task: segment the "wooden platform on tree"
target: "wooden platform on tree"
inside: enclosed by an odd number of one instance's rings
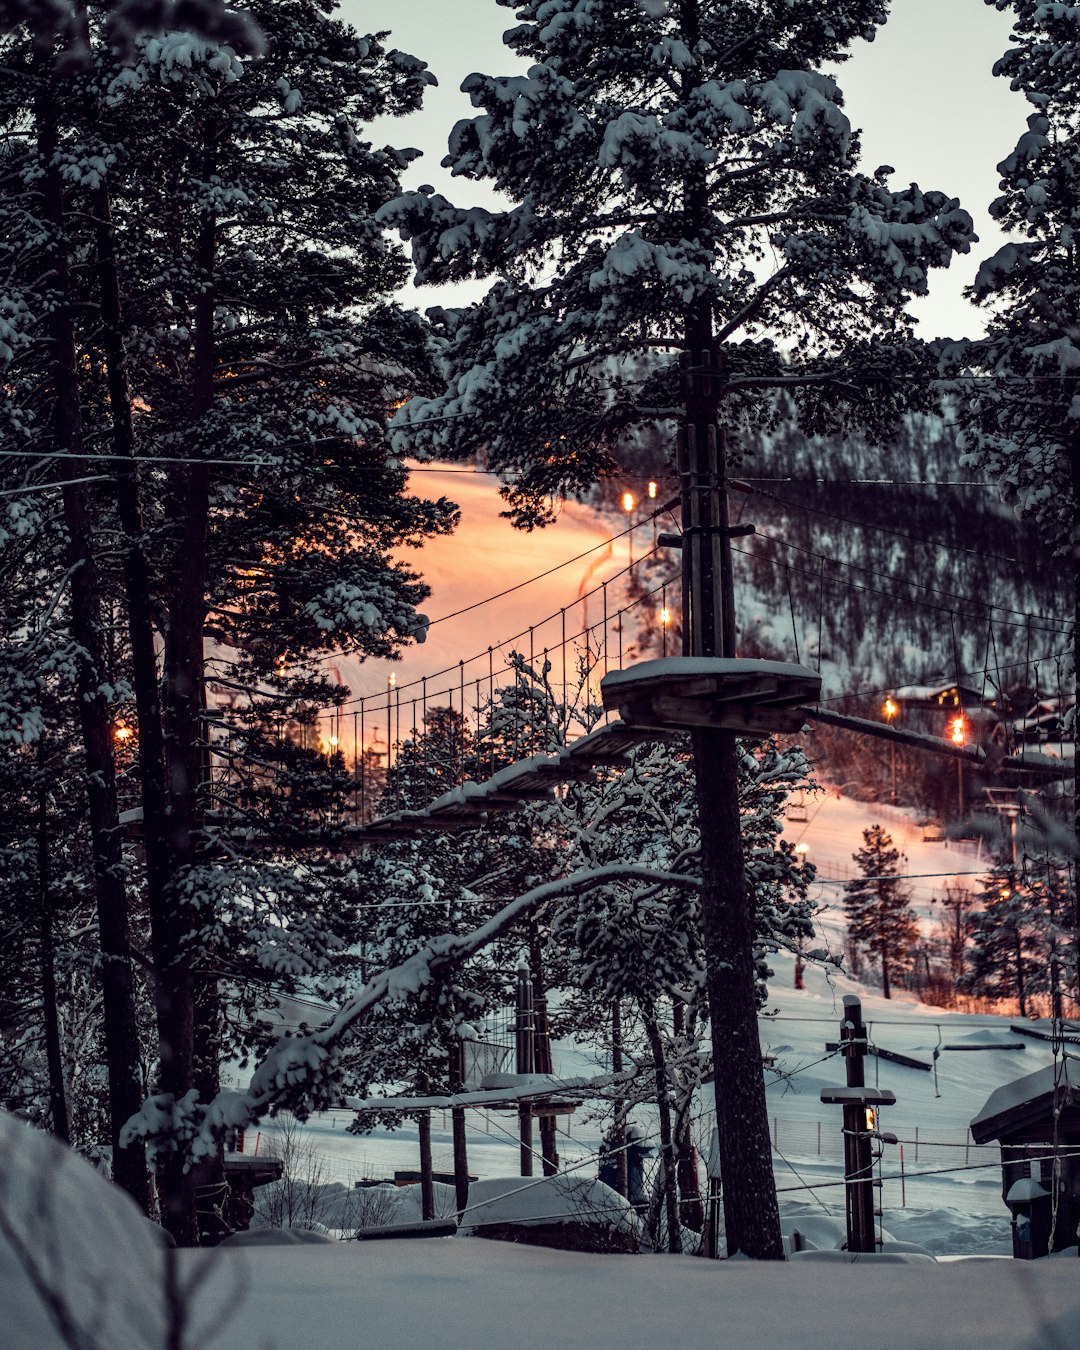
[[[636,664],[621,671],[609,673],[600,683],[604,709],[616,710],[628,728],[656,731],[710,727],[753,736],[799,732],[806,720],[801,706],[820,698],[821,676],[803,665],[754,659],[709,657],[666,657]]]

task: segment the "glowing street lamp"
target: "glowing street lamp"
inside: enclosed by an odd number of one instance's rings
[[[899,706],[891,695],[887,695],[881,710],[891,728],[899,712]],[[890,745],[891,779],[891,801],[894,806],[897,800],[896,787],[896,751],[895,742],[891,740]]]
[[[657,496],[658,486],[657,481],[650,480],[648,484],[647,492],[649,500],[655,500]]]
[[[960,714],[950,719],[949,726],[950,739],[955,746],[962,747],[967,741],[967,732],[964,715]],[[959,816],[963,818],[964,810],[963,759],[958,756],[957,761]]]
[[[633,568],[633,531],[634,527],[633,514],[636,504],[636,500],[632,492],[627,491],[622,494],[621,503],[624,510],[630,519],[630,525],[628,533],[628,546],[629,568]]]

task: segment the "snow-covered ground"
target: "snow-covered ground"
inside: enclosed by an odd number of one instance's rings
[[[384,1350],[462,1350],[510,1342],[521,1350],[692,1350],[716,1344],[746,1350],[941,1350],[1076,1350],[1080,1313],[1075,1257],[1031,1263],[999,1262],[822,1264],[811,1255],[782,1265],[653,1256],[581,1255],[462,1237],[187,1251],[174,1255],[171,1301],[165,1295],[168,1256],[126,1196],[42,1134],[0,1115],[4,1215],[0,1267],[4,1299],[0,1346],[8,1350],[164,1350],[166,1346],[197,1350],[290,1350],[297,1346],[369,1346]]]
[[[925,1346],[1075,1350],[1080,1344],[1080,1307],[1074,1254],[1039,1262],[951,1260],[915,1265],[824,1265],[812,1256],[778,1266],[665,1257],[580,1255],[459,1237],[180,1253],[179,1264],[195,1320],[184,1346],[268,1350],[309,1342],[452,1349],[508,1338],[521,1348],[699,1346],[718,1342],[735,1347],[913,1350]],[[1010,1019],[949,1013],[898,990],[890,1000],[845,975],[808,967],[803,990],[794,988],[792,959],[778,955],[761,1026],[763,1047],[775,1058],[768,1091],[785,1230],[797,1228],[819,1246],[836,1246],[843,1234],[839,1110],[819,1103],[820,1088],[844,1081],[843,1062],[825,1046],[837,1037],[844,993],[860,994],[872,1043],[931,1064],[929,1071],[870,1058],[867,1078],[898,1097],[880,1121],[903,1145],[886,1148],[881,1167],[884,1232],[944,1257],[1008,1256],[1012,1245],[995,1150],[971,1146],[967,1126],[994,1088],[1052,1062],[1050,1048],[1030,1040],[1018,1051]],[[23,1200],[52,1220],[29,1225],[33,1249],[47,1254],[45,1273],[84,1315],[101,1319],[95,1350],[162,1345],[161,1253],[123,1197],[73,1158],[57,1163],[50,1141],[0,1122],[1,1201]],[[937,921],[934,900],[951,878],[975,880],[980,864],[972,848],[927,842],[909,816],[824,793],[807,801],[807,818],[786,827],[819,868],[823,936],[837,951],[843,943],[841,889],[865,826],[880,820],[904,850],[917,908],[928,931]],[[418,1166],[416,1125],[360,1137],[347,1133],[350,1112],[326,1112],[309,1121],[306,1136],[325,1181],[351,1182]],[[0,1242],[7,1319],[0,1326],[0,1350],[64,1345],[8,1243]],[[469,1168],[481,1178],[514,1176],[520,1149],[513,1114],[470,1111]],[[558,1140],[562,1161],[588,1182],[595,1178],[599,1128],[580,1108]],[[601,1067],[582,1050],[561,1045],[555,1071],[569,1077]],[[435,1166],[451,1170],[449,1118],[434,1114]],[[710,1128],[706,1100],[697,1127],[703,1144]],[[27,1147],[36,1155],[30,1168],[14,1162]],[[273,1146],[271,1122],[258,1142],[264,1152]]]
[[[820,1104],[820,1089],[844,1082],[844,1061],[824,1048],[838,1037],[843,994],[859,994],[873,1044],[917,1059],[931,1068],[917,1070],[872,1056],[867,1062],[868,1082],[894,1091],[898,1104],[882,1112],[881,1127],[898,1135],[901,1145],[886,1148],[881,1162],[883,1225],[895,1238],[920,1243],[939,1255],[1010,1254],[1009,1214],[1001,1199],[998,1150],[972,1145],[967,1127],[995,1087],[1051,1063],[1051,1048],[1010,1032],[1010,1018],[959,1014],[921,1003],[901,989],[886,1001],[879,992],[835,971],[808,966],[802,991],[794,988],[793,959],[782,953],[773,958],[775,973],[761,1025],[762,1047],[775,1058],[768,1089],[777,1181],[785,1216],[805,1230],[810,1218],[843,1215],[841,1111]],[[790,821],[785,832],[795,843],[805,843],[823,881],[816,888],[824,940],[836,952],[843,947],[842,883],[853,874],[852,854],[869,824],[883,823],[904,853],[914,902],[927,934],[939,922],[936,902],[947,882],[975,883],[981,863],[974,845],[928,842],[911,814],[885,806],[857,803],[828,790],[806,797],[806,821]],[[395,1170],[418,1167],[418,1137],[415,1122],[361,1137],[347,1133],[351,1112],[324,1112],[307,1123],[307,1141],[318,1155],[323,1177],[350,1185],[359,1178],[391,1178]],[[513,1112],[470,1111],[468,1145],[470,1171],[482,1178],[517,1174],[519,1162],[517,1122]],[[560,1117],[560,1162],[584,1177],[596,1177],[601,1130],[582,1107],[571,1118]],[[589,1053],[564,1044],[557,1049],[555,1070],[564,1077],[586,1075],[606,1067]],[[453,1165],[449,1113],[433,1113],[433,1149],[436,1170],[450,1172]],[[695,1129],[702,1154],[706,1154],[712,1123],[706,1094]],[[642,1121],[650,1131],[655,1124],[642,1112]]]

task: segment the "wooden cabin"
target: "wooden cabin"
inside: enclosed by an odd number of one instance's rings
[[[979,1145],[996,1139],[1002,1147],[1002,1196],[1012,1215],[1013,1255],[1019,1259],[1033,1259],[1077,1245],[1080,1222],[1080,1059],[1067,1055],[1059,1062],[995,1089],[970,1126],[973,1141]]]

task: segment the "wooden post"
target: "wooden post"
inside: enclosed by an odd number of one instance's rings
[[[533,994],[532,1036],[534,1069],[538,1073],[550,1075],[554,1072],[542,955],[536,921],[529,920],[529,963]],[[557,1128],[555,1116],[546,1112],[539,1117],[540,1148],[543,1174],[547,1177],[558,1173]]]
[[[465,1122],[465,1107],[455,1105],[451,1111],[453,1147],[456,1207],[460,1218],[468,1204],[469,1178]],[[464,1068],[464,1045],[459,1037],[451,1051],[450,1076],[451,1093],[458,1094],[463,1090],[465,1077]]]
[[[431,1110],[419,1112],[418,1119],[419,1150],[420,1156],[421,1194],[422,1220],[430,1220],[435,1218],[434,1188],[431,1139]]]
[[[850,1102],[843,1105],[847,1247],[848,1251],[864,1253],[876,1251],[872,1173],[871,1137],[866,1125],[866,1106],[860,1102]],[[844,1018],[841,1024],[841,1052],[845,1058],[847,1087],[865,1087],[865,1060],[867,1039],[862,1017],[861,1001],[854,995],[844,995]]]
[[[531,1074],[534,1070],[534,1050],[532,1008],[532,986],[528,968],[524,964],[518,967],[516,994],[516,1065],[518,1074]],[[533,1116],[531,1104],[523,1101],[519,1109],[520,1164],[522,1176],[533,1176]]]

